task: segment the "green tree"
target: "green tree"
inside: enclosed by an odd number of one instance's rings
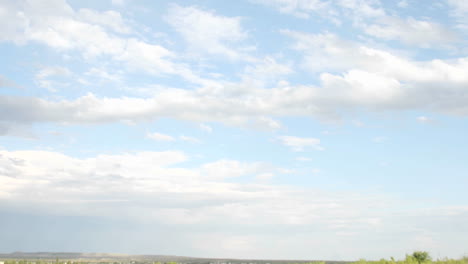
[[[428,252],[422,251],[415,251],[412,255],[416,260],[419,264],[420,264],[427,261],[431,260],[431,258]]]

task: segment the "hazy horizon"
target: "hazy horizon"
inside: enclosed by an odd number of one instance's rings
[[[468,18],[468,0],[421,1],[417,0],[245,0],[233,1],[197,0],[178,1],[158,0],[0,0],[0,252],[37,251],[143,253],[197,257],[256,259],[355,260],[360,259],[400,258],[417,250],[427,251],[435,258],[468,256]]]
[[[316,262],[315,264],[321,264],[320,261],[325,261],[328,263],[355,262],[364,261],[380,261],[384,258],[374,259],[354,259],[344,260],[322,259],[277,259],[243,258],[222,258],[220,257],[216,258],[208,256],[191,256],[175,255],[153,254],[149,253],[135,254],[100,252],[28,252],[23,252],[11,252],[10,253],[0,252],[0,260],[11,259],[17,259],[33,261],[34,260],[59,260],[63,261],[68,260],[78,259],[94,261],[103,260],[116,260],[123,259],[127,260],[154,261],[162,262],[191,263],[199,261],[205,261],[209,260],[214,261],[223,261],[227,260],[236,261],[268,261],[277,262],[286,261],[292,264],[295,261],[307,264],[313,264],[312,262]],[[402,256],[397,257],[393,256],[387,260],[398,261],[406,261],[408,256],[412,256],[414,252],[410,252]],[[444,257],[434,258],[430,255],[431,260],[444,262],[448,258]],[[465,256],[461,258],[468,258]]]

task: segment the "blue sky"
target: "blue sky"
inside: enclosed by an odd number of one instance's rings
[[[23,251],[65,251],[161,254],[209,257],[352,260],[362,258],[401,257],[415,250],[427,250],[435,257],[458,257],[468,254],[467,136],[468,126],[468,2],[461,0],[431,1],[333,0],[157,1],[132,0],[92,1],[16,1],[0,0],[0,232],[5,243],[0,243],[0,252]]]

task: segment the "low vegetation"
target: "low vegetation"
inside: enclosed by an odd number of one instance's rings
[[[352,262],[351,264],[468,264],[468,257],[464,257],[459,259],[452,259],[446,258],[434,260],[430,257],[429,253],[424,251],[417,251],[410,255],[406,255],[405,259],[401,260],[395,260],[393,257],[389,259],[383,259],[376,261],[371,261],[362,259],[356,262]]]
[[[288,264],[334,264],[338,263],[355,264],[468,264],[468,257],[464,257],[459,259],[452,259],[446,258],[433,260],[427,252],[423,251],[417,251],[412,254],[408,254],[403,260],[395,260],[393,257],[389,259],[371,260],[360,259],[359,261],[320,261],[306,262],[306,261],[295,263],[285,261],[271,260],[273,261],[265,260],[251,260],[247,261],[239,260],[227,260],[219,261],[221,260],[199,261],[186,261],[182,262],[168,261],[150,261],[136,260],[112,261],[108,260],[104,261],[88,260],[61,260],[57,259],[53,260],[42,259],[34,260],[26,260],[10,259],[0,260],[0,264],[281,264],[279,263]]]

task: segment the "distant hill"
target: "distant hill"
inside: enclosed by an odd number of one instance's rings
[[[156,255],[133,255],[125,254],[103,253],[88,253],[66,252],[12,252],[14,253],[0,254],[0,258],[5,259],[45,259],[56,260],[57,258],[61,260],[77,260],[100,261],[106,260],[109,261],[125,261],[123,260],[131,261],[129,260],[142,261],[144,260],[149,261],[162,261],[166,262],[171,261],[175,261],[179,260],[182,261],[195,258],[174,256]]]
[[[70,260],[90,262],[122,262],[127,263],[136,262],[140,263],[165,262],[174,262],[190,264],[268,264],[266,263],[275,264],[300,263],[316,262],[321,260],[281,260],[247,259],[239,259],[203,258],[198,258],[181,256],[159,255],[134,255],[124,254],[102,253],[88,253],[66,252],[12,252],[14,253],[0,254],[0,259],[46,260]],[[326,260],[325,264],[345,264],[350,262],[344,261],[332,261]]]

